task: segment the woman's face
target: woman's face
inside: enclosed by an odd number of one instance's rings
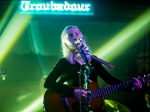
[[[150,103],[150,95],[146,94],[145,95],[145,101],[148,103]]]
[[[68,38],[67,38],[69,42],[70,43],[66,43],[68,46],[69,47],[72,49],[79,49],[82,43],[82,37],[83,37],[81,33],[77,28],[73,27],[71,28],[66,31],[68,35]]]

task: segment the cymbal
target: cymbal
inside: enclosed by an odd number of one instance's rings
[[[104,100],[105,104],[106,112],[131,112],[127,107],[122,104],[112,100],[108,100],[106,99]]]

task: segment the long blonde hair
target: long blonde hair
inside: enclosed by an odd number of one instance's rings
[[[69,43],[68,37],[67,30],[71,28],[75,28],[79,30],[78,31],[81,33],[83,40],[83,45],[88,48],[88,47],[85,42],[85,40],[82,33],[77,26],[71,25],[67,26],[66,26],[62,32],[61,35],[61,44],[63,57],[67,59],[71,64],[73,64],[77,61],[74,60],[74,56],[72,51],[71,50],[66,44],[67,43]],[[90,57],[88,57],[89,61],[91,60]]]

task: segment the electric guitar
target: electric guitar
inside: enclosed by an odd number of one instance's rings
[[[94,111],[95,110],[101,110],[104,104],[103,96],[107,94],[108,94],[119,91],[119,90],[124,89],[128,87],[134,87],[134,81],[132,80],[118,84],[110,86],[109,86],[105,88],[100,89],[96,82],[93,81],[89,83],[89,89],[91,92],[90,96],[91,96],[92,99],[90,103],[90,110]],[[44,105],[46,112],[67,112],[65,106],[62,101],[62,98],[60,94],[53,92],[49,90],[46,90],[45,94],[44,95]],[[66,102],[67,106],[67,109],[69,109],[69,112],[80,112],[76,110],[80,109],[79,108],[79,104],[80,104],[78,100],[74,97],[65,97]],[[147,75],[149,76],[141,77],[141,80],[142,84],[150,82],[150,74]],[[84,85],[80,87],[83,89],[84,87]],[[74,88],[76,88],[75,86]]]

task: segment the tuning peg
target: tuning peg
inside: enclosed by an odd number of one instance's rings
[[[7,77],[2,77],[2,80],[5,80],[6,78]]]
[[[150,83],[147,83],[147,86],[150,86]]]
[[[81,72],[78,72],[79,75]]]

